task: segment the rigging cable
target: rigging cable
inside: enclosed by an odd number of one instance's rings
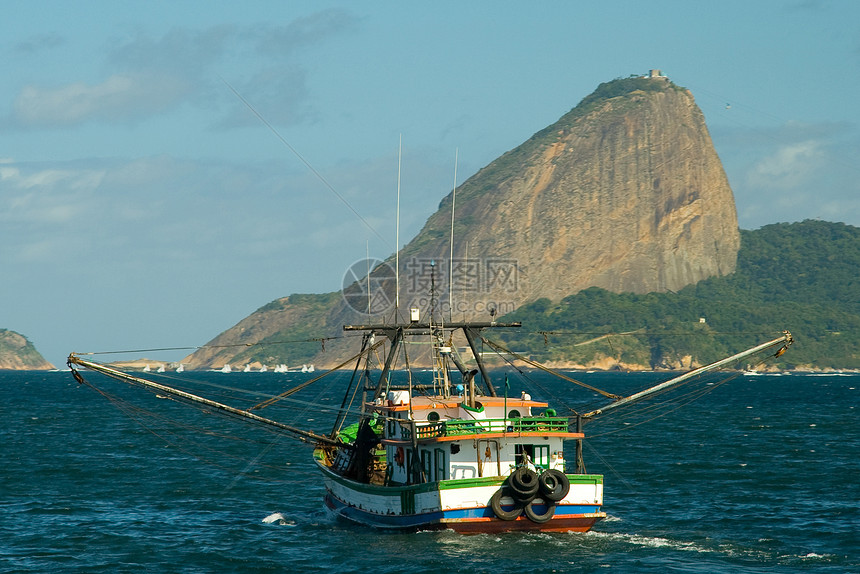
[[[81,377],[75,376],[81,384],[99,394],[124,414],[167,445],[210,465],[226,471],[235,472],[235,469],[191,449],[186,444],[192,443],[202,450],[215,455],[245,462],[245,458],[208,446],[199,440],[190,440],[179,435],[177,431],[170,431],[169,427],[198,433],[203,431],[206,436],[247,443],[267,444],[262,453],[267,452],[274,444],[267,441],[239,437],[214,431],[209,428],[186,424],[138,406],[98,387]],[[298,440],[302,440],[295,436],[272,428],[265,428],[265,431],[276,435],[276,441],[286,434]],[[258,466],[282,471],[282,466],[255,462]],[[271,482],[281,483],[286,481],[281,480],[265,479],[263,477],[245,474],[247,476]],[[147,419],[160,423],[159,428],[147,422]],[[230,417],[237,421],[239,417]],[[261,455],[254,460],[258,461]]]
[[[595,438],[619,433],[653,421],[663,417],[687,405],[712,392],[721,386],[740,376],[740,373],[729,376],[718,382],[710,383],[709,385],[672,399],[654,404],[640,409],[626,412],[627,415],[640,415],[664,408],[673,403],[678,403],[673,408],[658,412],[655,416],[633,423],[622,423],[626,426],[617,429],[598,433],[590,433],[589,438]],[[621,414],[623,411],[616,411],[597,419],[590,419],[599,425],[601,422]],[[681,402],[682,399],[689,399]]]
[[[520,360],[530,365],[543,371],[598,393],[608,398],[617,399],[622,397],[607,392],[562,374],[522,355],[512,351],[500,344],[481,336],[481,340],[497,351],[497,353],[505,353],[511,355]]]
[[[256,405],[247,410],[248,411],[265,408],[292,394],[293,394],[327,376],[355,360],[357,360],[363,355],[371,351],[384,343],[385,339],[381,339],[366,350],[362,349],[358,354],[354,355],[340,364],[333,368],[310,380]]]
[[[371,231],[382,241],[384,245],[390,247],[390,245],[380,233],[363,217],[358,212],[309,162],[260,114],[235,88],[222,77],[221,78],[222,82],[231,90],[238,99],[242,101],[249,110],[281,141],[320,181]]]

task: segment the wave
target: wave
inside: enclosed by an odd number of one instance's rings
[[[262,523],[281,525],[294,526],[296,525],[295,521],[287,519],[282,513],[276,512],[269,515],[262,519]]]

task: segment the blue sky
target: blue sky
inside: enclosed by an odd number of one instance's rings
[[[734,192],[742,229],[812,217],[860,225],[860,5],[852,0],[584,2],[234,2],[4,1],[0,47],[4,64],[0,96],[0,327],[22,332],[57,366],[69,352],[201,345],[271,300],[293,293],[337,291],[347,268],[366,254],[382,258],[394,252],[398,143],[402,136],[401,244],[413,236],[452,187],[456,149],[459,183],[564,114],[603,82],[656,68],[692,91],[704,115]]]

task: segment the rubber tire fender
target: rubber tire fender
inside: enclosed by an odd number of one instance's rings
[[[514,471],[509,478],[508,485],[511,491],[511,496],[517,500],[526,503],[533,499],[537,495],[539,488],[538,475],[527,467],[521,466]]]
[[[567,476],[561,471],[554,469],[549,469],[541,474],[538,479],[540,489],[541,497],[552,502],[557,502],[563,499],[568,493],[570,489],[570,482]]]
[[[525,506],[524,511],[527,518],[533,522],[540,524],[547,522],[553,517],[556,507],[556,503],[548,500],[544,501],[547,507],[546,511],[542,514],[537,514],[534,508],[534,499]]]
[[[507,511],[502,508],[501,499],[504,494],[506,494],[503,489],[501,488],[495,492],[490,501],[490,506],[495,515],[502,520],[509,521],[515,520],[517,518],[523,513],[524,508],[522,504],[516,502],[514,509]]]

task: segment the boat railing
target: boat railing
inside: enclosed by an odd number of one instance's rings
[[[540,432],[567,432],[569,422],[566,417],[545,417],[541,416],[510,419],[449,420],[417,425],[415,431],[418,439],[470,435],[481,433],[517,433]]]

